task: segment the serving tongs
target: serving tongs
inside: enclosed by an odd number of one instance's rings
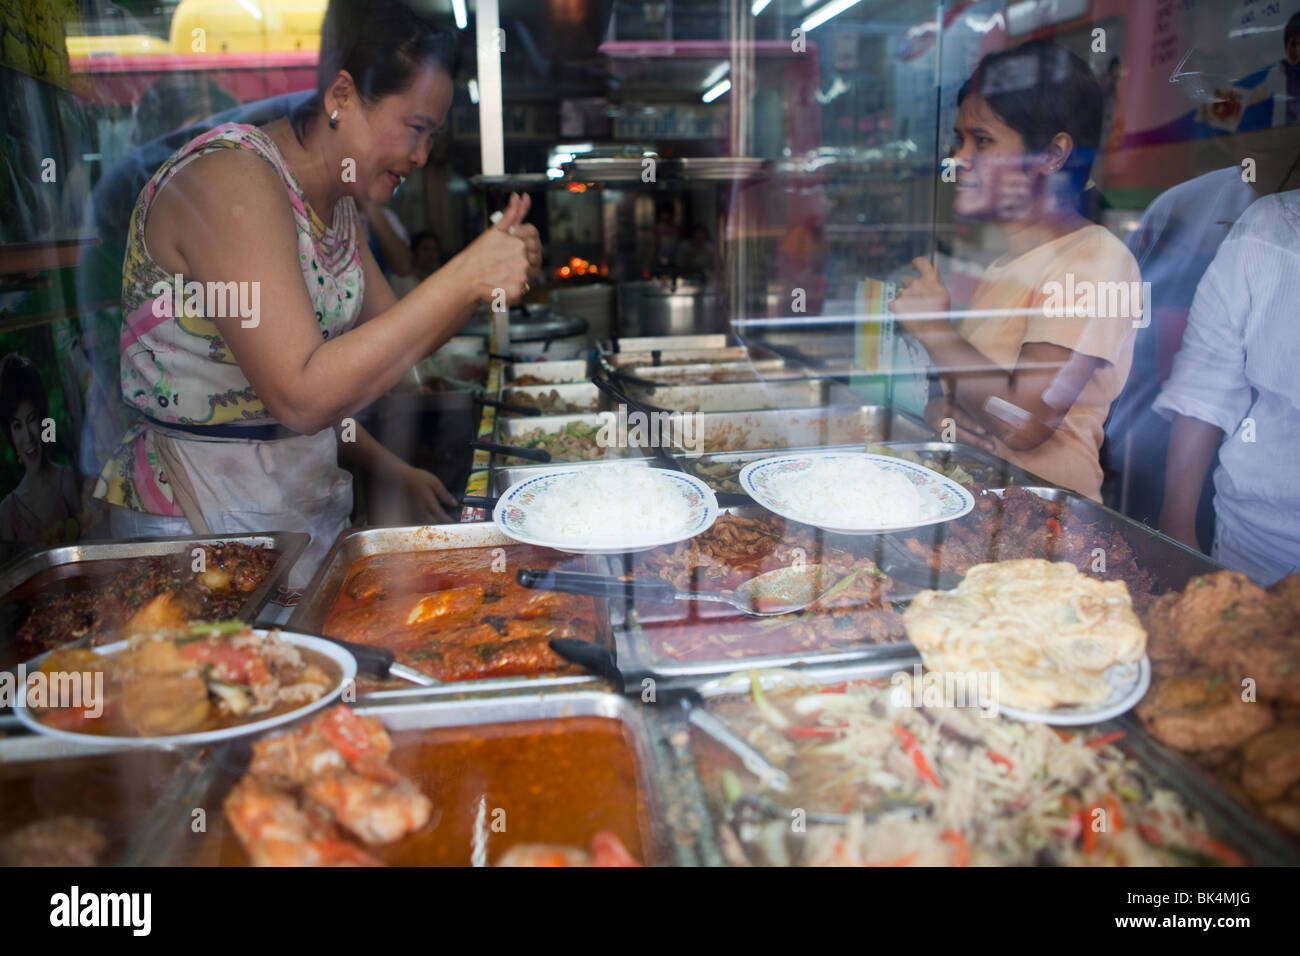
[[[646,416],[647,420],[652,420],[651,416],[657,414],[678,415],[678,412],[643,403],[631,397],[617,385],[607,379],[597,376],[592,379],[593,384],[616,402],[622,403]],[[687,458],[679,459],[667,451],[663,446],[656,442],[652,447],[654,457],[670,470],[686,474],[709,485],[708,479],[698,474],[693,466],[687,464]],[[749,506],[754,503],[748,495],[719,491],[714,492],[720,508]],[[685,455],[689,454],[688,450],[678,445],[677,448]]]
[[[551,454],[543,449],[517,447],[493,442],[475,440],[468,443],[471,449],[484,451],[509,457],[513,457],[545,463],[549,463],[553,460]]]
[[[676,705],[682,708],[689,723],[736,755],[747,769],[766,785],[777,791],[786,791],[792,786],[788,775],[774,764],[723,721],[704,708],[702,698],[694,688],[661,686],[656,689],[656,701],[661,705]],[[561,657],[582,667],[590,673],[610,681],[621,691],[640,694],[643,680],[651,676],[647,673],[630,673],[622,670],[613,651],[599,643],[569,638],[558,638],[550,641],[550,647]]]
[[[683,590],[660,578],[636,578],[629,580],[612,575],[576,571],[524,568],[517,570],[516,580],[522,587],[609,598],[664,604],[685,601],[725,604],[746,615],[754,617],[773,617],[802,611],[822,597],[836,582],[826,583],[830,573],[820,563],[798,567],[778,568],[753,577],[730,591]]]
[[[357,662],[358,673],[377,680],[399,679],[421,686],[439,686],[441,681],[395,660],[395,654],[391,649],[356,643],[318,633],[305,632],[294,629],[290,633],[299,633],[332,643],[350,652]]]
[[[543,413],[539,407],[515,404],[501,400],[489,398],[481,393],[476,392],[472,400],[477,404],[513,414],[524,416],[539,416]]]

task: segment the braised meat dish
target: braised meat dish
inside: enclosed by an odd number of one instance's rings
[[[238,542],[204,546],[203,570],[196,572],[192,549],[173,555],[85,562],[54,567],[33,577],[9,595],[7,600],[27,602],[32,609],[16,632],[16,660],[24,660],[90,634],[94,645],[114,642],[136,633],[182,627],[191,620],[224,620],[238,617],[250,595],[267,578],[279,556],[278,552]]]

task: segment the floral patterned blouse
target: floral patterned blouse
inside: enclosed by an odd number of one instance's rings
[[[132,212],[123,279],[123,324],[119,344],[121,395],[129,407],[158,422],[184,425],[271,424],[275,422],[244,375],[215,323],[203,314],[207,294],[172,296],[176,279],[152,259],[143,240],[148,213],[157,191],[182,167],[204,153],[221,148],[247,149],[273,165],[285,186],[297,229],[299,263],[323,338],[337,337],[357,323],[365,293],[361,249],[365,233],[357,207],[350,197],[337,202],[328,228],[306,201],[299,183],[273,141],[257,127],[228,123],[198,136],[170,158],[144,187]],[[130,429],[102,472],[94,495],[116,505],[153,514],[178,516],[182,513],[162,472],[151,432],[143,422]],[[174,316],[173,298],[182,306]],[[159,296],[160,282],[170,290]]]

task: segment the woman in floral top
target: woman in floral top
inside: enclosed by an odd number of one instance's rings
[[[134,209],[124,270],[121,381],[123,399],[143,416],[105,468],[95,494],[111,503],[114,535],[310,531],[314,541],[292,584],[298,587],[346,523],[351,507],[351,478],[337,466],[340,449],[372,470],[400,481],[438,521],[454,500],[432,474],[412,468],[380,445],[350,418],[382,395],[419,359],[450,339],[478,306],[502,291],[515,302],[541,264],[537,229],[523,222],[531,203],[514,195],[502,219],[399,302],[367,249],[357,202],[386,202],[407,174],[426,161],[434,133],[444,124],[453,93],[455,41],[400,1],[332,0],[323,23],[317,95],[294,114],[259,128],[228,123],[186,144],[145,186]]]

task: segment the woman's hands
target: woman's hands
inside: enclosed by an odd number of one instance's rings
[[[948,313],[951,307],[950,296],[935,267],[925,257],[917,257],[912,262],[912,266],[919,273],[919,277],[910,277],[904,280],[903,287],[892,304],[892,310],[897,318],[899,329],[924,343],[927,333],[937,328],[951,328],[947,317],[917,318],[912,320],[909,315],[931,313]]]
[[[526,292],[530,277],[540,272],[542,248],[537,228],[522,222],[531,207],[531,199],[526,195],[512,194],[508,205],[501,218],[453,260],[469,285],[477,301],[493,305],[503,289],[508,304],[517,303]]]
[[[424,520],[428,523],[449,523],[454,519],[450,517],[450,510],[457,505],[457,500],[445,487],[437,476],[428,471],[404,463],[395,476],[415,511],[418,519]]]

